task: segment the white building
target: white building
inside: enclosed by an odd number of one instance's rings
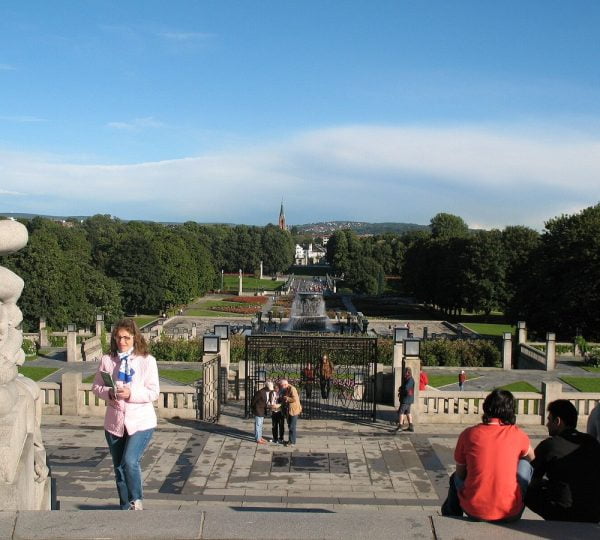
[[[319,264],[326,255],[326,249],[320,246],[315,246],[311,243],[306,246],[302,246],[296,243],[295,252],[295,264],[300,265]]]

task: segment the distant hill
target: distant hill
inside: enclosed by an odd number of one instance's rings
[[[380,223],[376,223],[349,221],[330,221],[316,223],[297,225],[294,226],[300,234],[330,234],[338,230],[345,229],[350,229],[354,231],[358,234],[369,234],[376,235],[390,232],[397,233],[402,233],[410,231],[429,230],[429,226],[409,223],[396,223],[392,222]]]

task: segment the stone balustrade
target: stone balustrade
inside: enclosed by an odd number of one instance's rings
[[[106,404],[104,400],[97,397],[92,393],[92,383],[82,383],[81,373],[68,373],[64,375],[61,383],[38,382],[41,392],[43,414],[52,415],[104,416],[106,409]],[[166,385],[161,385],[159,397],[155,404],[156,411],[159,418],[168,418],[196,419],[196,388],[192,386]]]

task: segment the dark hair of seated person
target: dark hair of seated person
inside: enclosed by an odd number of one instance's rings
[[[553,418],[560,418],[564,423],[566,427],[572,428],[576,428],[578,413],[576,407],[569,401],[564,399],[560,399],[549,403],[547,409]]]
[[[515,402],[513,394],[509,390],[495,389],[486,397],[483,406],[483,411],[482,419],[483,423],[488,424],[492,418],[499,419],[502,424],[514,425],[516,423]]]

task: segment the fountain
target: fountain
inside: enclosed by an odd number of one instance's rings
[[[289,320],[284,329],[288,331],[298,331],[327,332],[332,331],[332,326],[330,321],[325,312],[325,304],[322,292],[298,292],[295,297],[292,304]]]

